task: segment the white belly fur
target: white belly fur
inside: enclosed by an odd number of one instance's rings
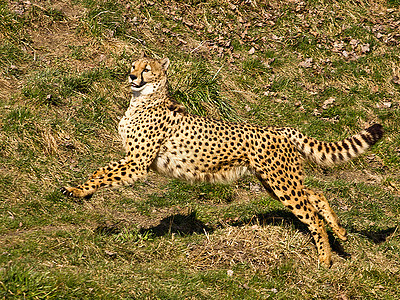
[[[251,174],[247,166],[234,166],[227,169],[216,172],[204,172],[194,170],[194,166],[187,164],[182,163],[182,160],[177,157],[172,157],[161,155],[156,158],[151,165],[151,169],[161,174],[166,176],[183,180],[191,182],[199,182],[222,183],[228,183],[236,180],[247,174]],[[177,168],[177,165],[181,165],[181,168]]]

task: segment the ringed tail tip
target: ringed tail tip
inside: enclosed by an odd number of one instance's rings
[[[373,145],[383,136],[384,131],[382,125],[378,124],[375,124],[369,127],[370,128],[365,129],[370,135],[370,136],[366,138],[367,143],[372,146]]]

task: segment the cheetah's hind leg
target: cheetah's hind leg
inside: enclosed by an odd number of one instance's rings
[[[270,187],[266,181],[267,180],[263,180],[263,179],[260,175],[256,174],[255,174],[257,178],[263,186],[264,188],[270,196],[274,199],[279,201],[279,200],[278,196],[274,193],[273,189]]]
[[[347,234],[346,229],[341,226],[338,218],[335,212],[331,208],[327,200],[324,195],[320,192],[315,192],[312,190],[304,188],[303,190],[308,199],[318,212],[325,220],[334,232],[341,240],[346,241],[347,239]]]
[[[299,182],[296,186],[292,185],[288,186],[285,191],[272,182],[269,182],[265,175],[257,174],[257,176],[263,185],[265,187],[269,187],[277,198],[289,209],[290,209],[295,216],[308,227],[314,239],[318,253],[319,261],[327,267],[331,267],[331,249],[324,222],[319,216],[317,209],[310,203],[301,183]]]

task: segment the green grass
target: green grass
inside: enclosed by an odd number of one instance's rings
[[[92,0],[77,0],[67,5],[63,1],[41,2],[0,2],[0,236],[0,298],[11,299],[286,299],[397,299],[400,288],[399,226],[400,160],[400,86],[392,80],[399,72],[397,28],[393,25],[400,16],[398,1],[363,2],[323,1],[291,2],[173,1],[136,1],[129,3]],[[341,242],[328,230],[334,252],[332,269],[318,266],[316,250],[309,232],[282,204],[270,198],[252,176],[229,185],[189,184],[152,175],[131,187],[100,191],[89,201],[79,203],[64,197],[59,191],[60,186],[81,183],[93,170],[124,157],[116,127],[129,103],[130,93],[126,78],[131,61],[143,50],[153,57],[168,57],[172,60],[169,72],[170,93],[192,113],[268,126],[292,126],[320,140],[335,141],[346,137],[376,122],[383,124],[386,136],[364,156],[345,165],[327,169],[306,164],[306,185],[324,192],[349,234],[349,241]],[[331,97],[335,101],[324,108],[324,102]],[[369,44],[369,51],[362,52],[361,45]],[[313,59],[310,66],[304,66],[305,59]]]

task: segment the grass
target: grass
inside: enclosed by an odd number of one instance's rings
[[[286,2],[178,1],[135,1],[131,3],[79,0],[69,3],[58,1],[13,2],[0,1],[0,242],[0,297],[20,299],[216,299],[231,298],[254,299],[397,299],[400,291],[399,239],[400,87],[394,78],[399,75],[398,32],[398,1],[355,2],[329,1]],[[148,178],[131,187],[100,191],[90,201],[78,203],[62,197],[59,186],[81,183],[95,169],[123,156],[116,127],[129,103],[130,92],[126,80],[129,64],[142,50],[153,56],[170,58],[170,93],[193,113],[268,126],[291,126],[321,140],[334,141],[346,137],[375,122],[383,124],[386,136],[368,154],[345,165],[327,169],[306,164],[306,185],[323,191],[349,233],[349,242],[339,242],[329,230],[334,256],[332,269],[318,266],[316,250],[309,233],[300,222],[279,203],[268,196],[252,176],[229,185],[188,184],[150,174]]]

